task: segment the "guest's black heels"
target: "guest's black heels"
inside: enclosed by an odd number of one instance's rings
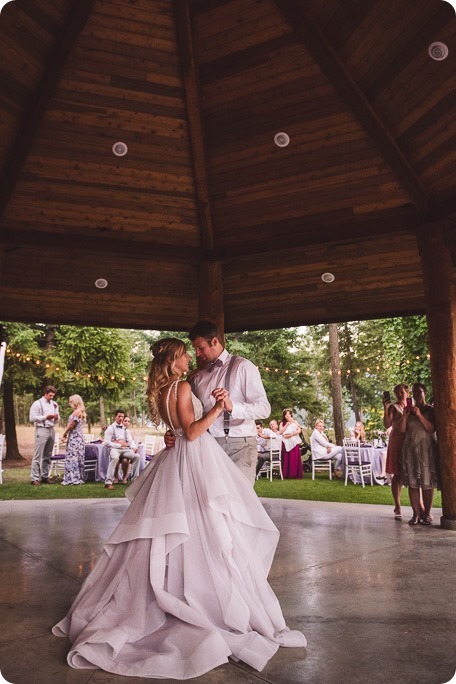
[[[409,520],[408,524],[412,526],[417,525],[421,522],[420,521],[419,516],[415,515],[414,514],[410,520]]]

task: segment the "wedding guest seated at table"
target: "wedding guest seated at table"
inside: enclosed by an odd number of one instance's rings
[[[270,460],[269,448],[267,438],[263,433],[263,426],[261,422],[257,422],[256,424],[257,436],[256,434],[257,451],[258,453],[256,469],[256,474],[257,476],[265,462]]]
[[[127,474],[130,460],[124,457],[120,459],[115,469],[115,473],[113,482],[117,484],[119,480],[118,475],[120,467],[122,471],[122,483],[126,485],[127,479]],[[134,442],[136,448],[136,442],[135,437],[131,429],[131,419],[126,413],[123,420],[123,424],[126,430],[126,434],[129,433],[133,442]]]
[[[354,426],[353,430],[350,431],[350,435],[352,439],[356,439],[360,441],[361,445],[362,444],[366,443],[366,435],[364,426],[362,422],[361,421],[357,421]]]
[[[333,464],[334,473],[342,477],[342,472],[341,465],[343,457],[343,448],[330,442],[324,431],[324,420],[318,419],[315,424],[315,427],[311,435],[310,440],[312,456],[312,460],[333,460]]]
[[[139,460],[138,449],[129,432],[125,427],[123,423],[125,413],[122,409],[118,409],[115,414],[115,421],[105,430],[104,441],[110,448],[110,459],[105,484],[105,489],[115,489],[113,483],[116,467],[120,460],[127,459],[132,463],[132,480],[136,479],[139,473]],[[123,482],[127,482],[125,476]]]

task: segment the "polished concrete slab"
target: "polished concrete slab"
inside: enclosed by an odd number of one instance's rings
[[[242,663],[229,663],[191,681],[204,684],[441,684],[450,681],[456,672],[456,631],[455,566],[456,534],[438,527],[408,527],[411,509],[404,510],[404,523],[394,522],[392,507],[269,499],[262,501],[282,534],[269,579],[279,598],[289,626],[303,630],[308,640],[308,649],[281,649],[260,674]],[[67,641],[53,636],[49,629],[65,614],[72,599],[95,562],[103,544],[129,503],[124,500],[0,501],[0,671],[5,680],[14,684],[128,684],[155,680],[122,677],[95,670],[74,670],[66,664]],[[437,522],[441,512],[435,509],[434,516]]]

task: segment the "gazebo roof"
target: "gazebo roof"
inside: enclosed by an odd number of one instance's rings
[[[240,330],[417,313],[424,311],[423,282],[417,236],[424,225],[444,223],[453,250],[456,209],[456,67],[456,24],[454,7],[439,0],[149,0],[17,0],[6,5],[0,15],[0,241],[3,251],[0,273],[1,319],[131,327],[186,329],[198,318],[198,264],[211,259],[222,262],[226,330]],[[445,43],[450,53],[446,59],[432,59],[427,49],[434,43]],[[274,140],[279,131],[288,134],[290,144],[278,147]],[[112,145],[125,142],[127,155],[115,156]],[[335,275],[334,283],[326,283],[320,278],[326,271]],[[109,281],[105,290],[93,285],[99,277]],[[434,45],[434,57],[441,57],[444,48]]]

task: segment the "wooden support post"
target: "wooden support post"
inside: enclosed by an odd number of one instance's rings
[[[442,511],[441,526],[446,529],[456,530],[456,405],[455,401],[456,391],[456,296],[451,255],[445,236],[444,225],[434,224],[421,227],[419,235],[419,245],[422,264],[431,360],[431,369],[435,404],[440,463],[442,494]]]
[[[222,263],[219,261],[208,259],[201,262],[199,268],[199,320],[205,319],[215,322],[220,330],[223,339],[221,341],[224,345],[224,317],[223,294],[223,272]]]

